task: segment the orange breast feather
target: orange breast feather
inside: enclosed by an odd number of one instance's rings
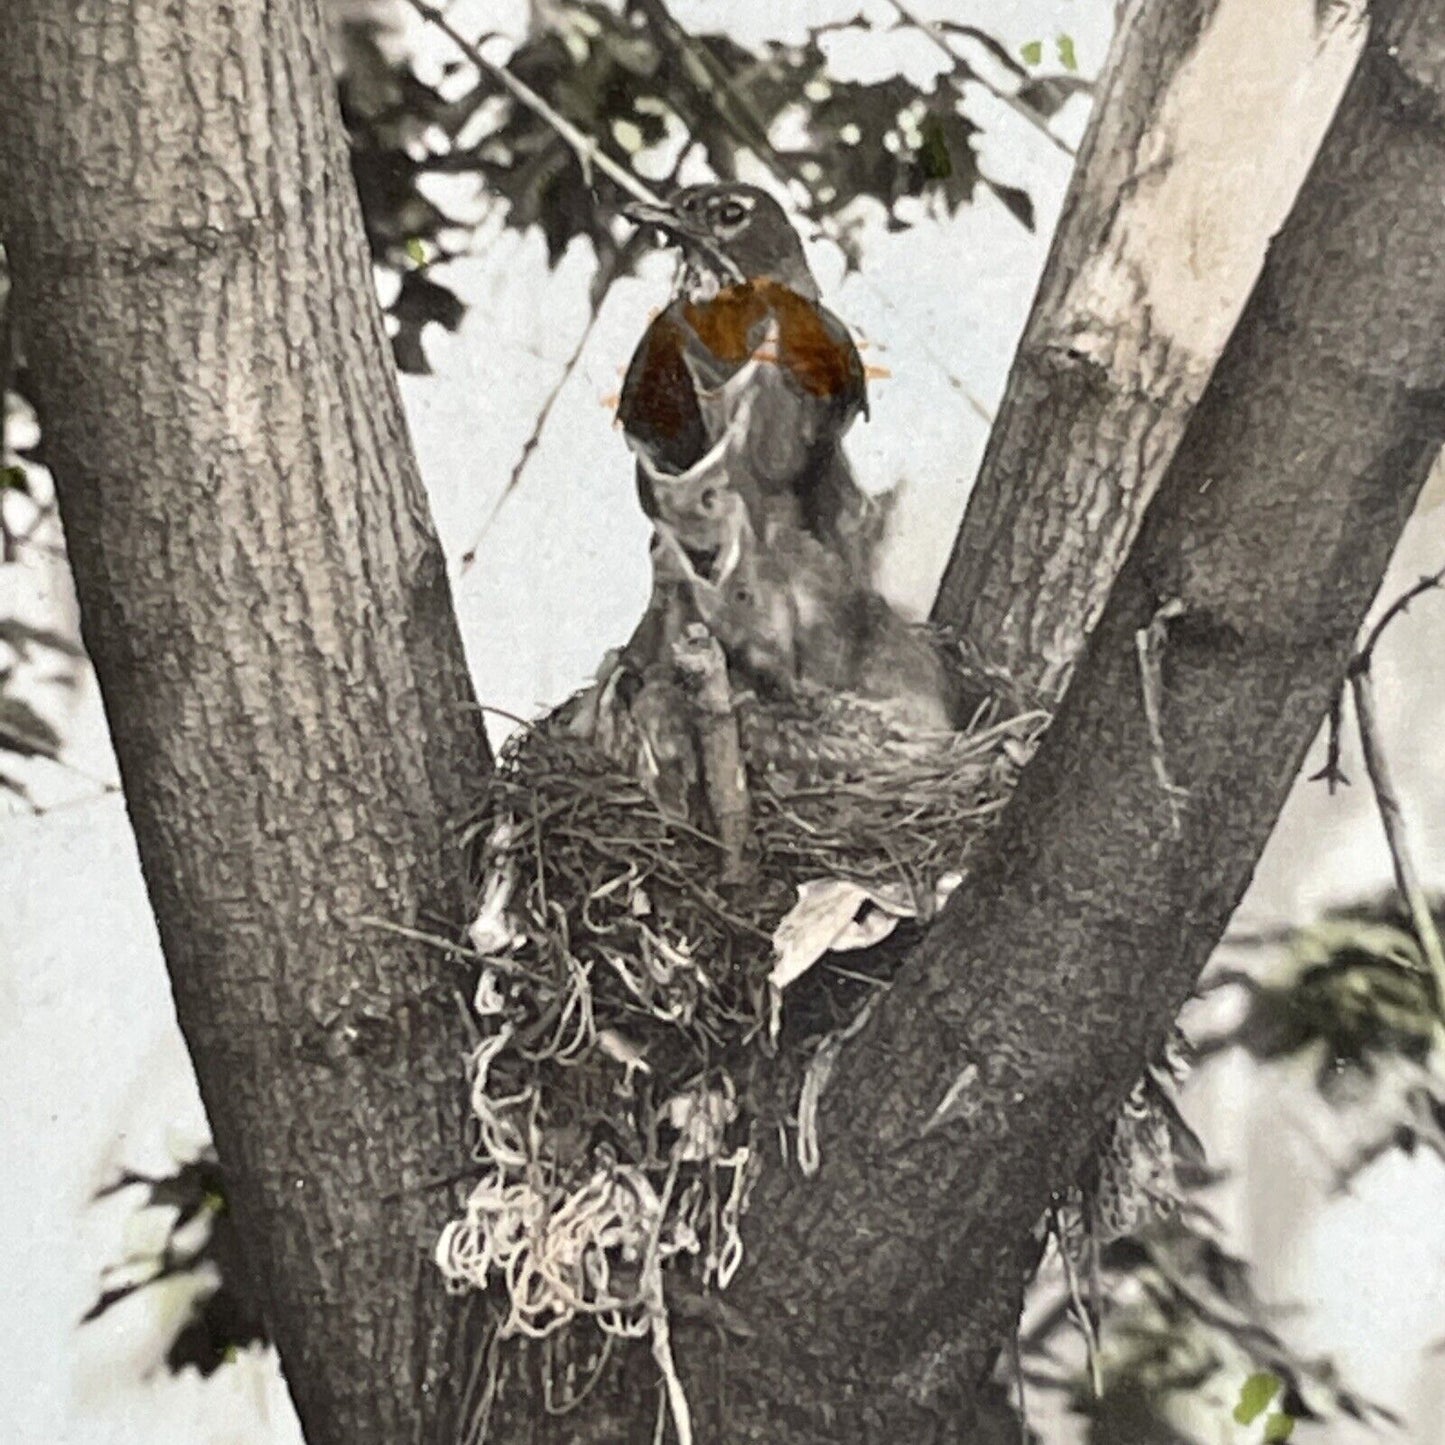
[[[810,395],[830,398],[839,396],[861,381],[861,364],[849,338],[832,330],[817,306],[779,283],[762,280],[724,289],[708,303],[684,305],[683,316],[700,341],[722,362],[741,366],[761,342],[766,321],[771,317],[778,323],[778,355],[769,358],[781,364]]]

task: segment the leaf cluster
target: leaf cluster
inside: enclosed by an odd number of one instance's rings
[[[1233,1398],[1233,1382],[1244,1369],[1250,1373],[1233,1409],[1234,1420],[1248,1424],[1264,1416],[1267,1440],[1288,1440],[1296,1422],[1343,1418],[1365,1423],[1390,1421],[1389,1413],[1343,1385],[1330,1363],[1296,1353],[1275,1331],[1267,1307],[1253,1289],[1250,1266],[1224,1248],[1196,1215],[1180,1214],[1134,1238],[1118,1240],[1100,1252],[1099,1294],[1115,1304],[1104,1320],[1100,1341],[1102,1391],[1097,1395],[1074,1374],[1048,1370],[1071,1326],[1066,1299],[1045,1315],[1022,1342],[1028,1381],[1036,1388],[1064,1390],[1074,1411],[1088,1421],[1088,1441],[1099,1445],[1190,1445],[1195,1438],[1182,1423],[1215,1401]]]
[[[1406,930],[1391,925],[1350,921],[1326,923],[1302,933],[1290,948],[1286,974],[1278,980],[1262,981],[1240,970],[1217,975],[1212,986],[1237,985],[1248,995],[1245,1013],[1233,1031],[1203,1047],[1207,1053],[1226,1046],[1242,1047],[1262,1063],[1310,1053],[1316,1061],[1316,1085],[1327,1098],[1337,1095],[1343,1077],[1353,1072],[1372,1078],[1381,1066],[1402,1058],[1421,1065],[1429,1054],[1438,1024],[1432,984],[1415,940]]]
[[[155,1255],[129,1259],[107,1271],[100,1296],[83,1317],[82,1323],[97,1319],[123,1301],[166,1280],[190,1276],[198,1288],[189,1313],[166,1349],[165,1364],[172,1374],[191,1367],[207,1378],[247,1346],[267,1343],[267,1333],[249,1284],[227,1196],[224,1176],[214,1154],[208,1150],[196,1159],[181,1164],[170,1175],[152,1176],[126,1171],[96,1197],[105,1198],[135,1187],[145,1191],[140,1209],[163,1208],[175,1211],[165,1241]]]
[[[536,28],[513,52],[506,67],[615,161],[630,167],[645,154],[644,170],[664,192],[675,182],[685,158],[698,154],[719,177],[735,176],[744,157],[761,166],[856,260],[845,212],[861,199],[881,204],[895,229],[912,224],[903,202],[918,200],[940,213],[953,213],[987,189],[1030,229],[1035,211],[1026,190],[984,174],[977,155],[978,125],[968,114],[967,87],[978,75],[957,43],[979,46],[1009,75],[1016,102],[1042,123],[1085,83],[1075,75],[1035,76],[975,26],[941,26],[950,64],[934,82],[922,88],[897,75],[869,82],[838,80],[829,70],[824,40],[828,29],[868,28],[864,19],[814,30],[800,43],[748,48],[726,34],[690,34],[674,19],[663,0],[564,0],[540,12]],[[452,256],[466,227],[429,197],[429,175],[473,176],[498,205],[508,228],[541,231],[553,266],[574,241],[587,240],[597,258],[602,290],[632,255],[614,236],[609,194],[548,120],[514,98],[492,75],[480,75],[461,98],[448,98],[456,66],[438,89],[420,80],[407,59],[389,54],[383,34],[373,25],[349,23],[340,30],[340,97],[373,258],[400,278],[400,290],[391,304],[397,358],[404,371],[426,370],[420,332],[428,321],[454,330],[463,312],[454,292],[429,269]]]

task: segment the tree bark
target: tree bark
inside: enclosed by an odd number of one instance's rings
[[[1127,9],[1106,66],[1092,118],[998,417],[941,585],[934,616],[956,625],[1019,683],[1055,701],[1059,695],[1264,260],[1265,249],[1287,213],[1350,72],[1360,39],[1358,7],[1321,17],[1315,0],[1143,0]]]
[[[346,157],[317,0],[252,0],[180,6],[149,0],[6,0],[0,7],[0,177],[5,242],[83,613],[181,1021],[290,1386],[311,1445],[447,1439],[474,1345],[428,1256],[445,1204],[430,1182],[455,1170],[464,1138],[463,1040],[448,960],[368,926],[365,917],[448,929],[466,906],[456,833],[488,765],[443,569],[402,417]]]

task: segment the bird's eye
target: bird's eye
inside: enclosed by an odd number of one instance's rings
[[[745,606],[750,605],[753,599],[751,590],[745,586],[739,586],[734,591],[733,596],[736,603],[741,606]]]
[[[716,490],[712,488],[706,488],[701,493],[699,499],[700,506],[704,512],[710,513],[716,510],[718,499]]]
[[[748,216],[748,210],[739,200],[727,200],[720,205],[717,214],[718,223],[728,228],[733,229],[741,226],[746,220]]]

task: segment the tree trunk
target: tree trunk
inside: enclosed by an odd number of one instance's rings
[[[1048,261],[935,607],[935,615],[956,625],[1019,682],[1057,699],[1263,262],[1266,247],[1287,213],[1355,61],[1361,33],[1357,8],[1321,16],[1315,0],[1142,0],[1129,8],[1117,34]]]
[[[431,1181],[456,1169],[464,1128],[463,1039],[448,960],[366,925],[367,916],[447,930],[463,915],[463,866],[454,838],[488,766],[442,565],[404,427],[345,153],[317,0],[252,0],[179,6],[148,0],[5,0],[0,7],[0,158],[6,246],[81,603],[180,1018],[293,1395],[311,1445],[449,1439],[458,1375],[476,1349],[428,1256],[445,1204]]]

